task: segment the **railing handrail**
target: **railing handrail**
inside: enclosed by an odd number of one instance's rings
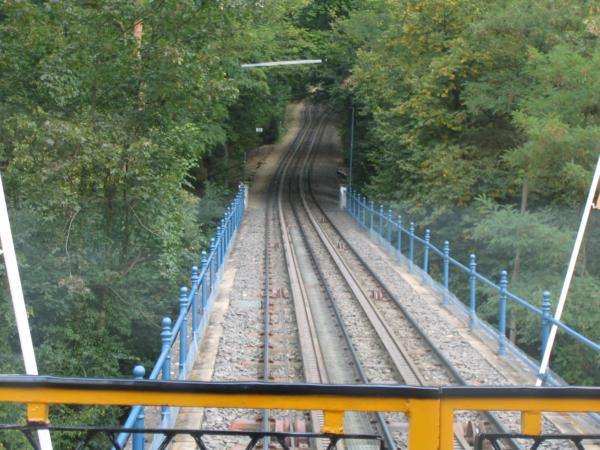
[[[493,289],[499,294],[519,305],[538,316],[542,321],[542,328],[548,327],[553,324],[583,344],[600,353],[600,345],[586,337],[563,322],[553,318],[549,310],[550,306],[549,302],[541,309],[506,289],[503,291],[502,287],[477,271],[475,262],[473,272],[469,266],[446,254],[431,242],[418,236],[415,231],[414,223],[410,222],[412,228],[405,228],[400,220],[394,220],[389,207],[387,213],[381,214],[380,211],[385,211],[382,204],[376,205],[373,201],[369,201],[367,197],[349,187],[346,192],[346,209],[355,220],[370,230],[372,236],[376,234],[381,239],[386,241],[395,234],[397,242],[401,242],[402,234],[408,236],[409,246],[409,261],[412,268],[414,264],[414,242],[421,244],[426,255],[424,265],[424,274],[428,276],[429,254],[430,249],[441,258],[447,264],[455,267],[474,278],[473,286],[478,280]],[[471,317],[470,322],[471,326],[475,325],[476,315],[475,293],[471,287],[469,311]],[[505,343],[505,336],[499,336],[500,343],[498,353],[503,354]],[[376,220],[370,220],[368,224],[365,219],[367,209]],[[383,230],[383,221],[387,222],[387,237]],[[447,292],[448,278],[443,281]],[[549,293],[545,292],[545,301],[549,299]],[[473,263],[475,256],[471,255]],[[504,274],[505,279],[507,283],[506,273]],[[503,334],[503,329],[498,332]],[[401,252],[401,248],[396,250]]]
[[[258,401],[256,396],[265,395],[297,397],[310,396],[312,402],[321,404],[327,410],[327,400],[334,397],[423,399],[468,398],[496,398],[583,399],[600,400],[600,386],[557,386],[547,387],[525,386],[418,386],[398,384],[342,384],[294,383],[251,381],[235,381],[215,382],[211,381],[143,380],[116,378],[95,378],[22,375],[0,375],[0,403],[55,404],[74,404],[83,405],[95,402],[100,405],[135,405],[137,401],[158,406],[172,402],[166,396],[154,399],[132,399],[129,395],[146,394],[149,398],[153,393],[170,394],[208,394],[246,397],[244,409],[255,409]],[[125,392],[119,403],[100,399],[103,392]],[[219,398],[216,402],[228,402],[227,398]],[[239,408],[238,403],[223,407]],[[302,405],[292,405],[289,409],[302,408]],[[322,396],[320,400],[311,396]],[[172,404],[178,404],[176,398]]]
[[[48,426],[48,404],[111,405],[173,405],[188,407],[299,410],[323,410],[322,433],[344,434],[343,418],[345,411],[364,412],[400,412],[410,415],[408,450],[428,448],[452,450],[454,443],[454,411],[522,411],[521,434],[538,435],[542,433],[542,412],[600,412],[600,387],[515,387],[465,386],[433,387],[390,385],[349,385],[293,384],[254,382],[195,382],[136,380],[64,378],[39,376],[0,376],[0,403],[27,403],[28,424],[40,427]],[[134,433],[138,438],[143,437],[143,433]]]

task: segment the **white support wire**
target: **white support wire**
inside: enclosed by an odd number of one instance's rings
[[[27,314],[14,246],[2,181],[0,176],[0,242],[2,247],[1,251],[4,257],[5,268],[17,326],[26,374],[31,375],[38,375],[38,371],[34,351]],[[38,436],[42,450],[52,450],[52,445],[49,430],[38,430]]]
[[[311,64],[318,64],[322,63],[322,59],[311,59],[307,60],[301,60],[281,61],[265,62],[255,63],[241,64],[241,68],[265,67],[284,66],[290,65]]]
[[[599,156],[591,185],[585,205],[581,221],[563,285],[554,318],[557,322],[561,319],[567,296],[575,269],[576,264],[587,226],[591,210],[594,208],[594,199],[600,178],[600,156]],[[548,369],[550,357],[555,340],[558,328],[556,324],[552,324],[536,380],[536,386],[542,386]]]

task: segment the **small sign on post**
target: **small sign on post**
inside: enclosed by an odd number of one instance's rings
[[[256,133],[263,133],[263,128],[259,127],[256,128]]]

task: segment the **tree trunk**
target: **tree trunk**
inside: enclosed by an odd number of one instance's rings
[[[516,318],[513,312],[509,312],[509,338],[512,343],[516,345],[517,331],[517,327]],[[522,187],[522,194],[521,199],[520,212],[523,216],[527,211],[528,205],[528,200],[529,190],[528,183],[524,180]],[[520,250],[521,249],[517,249],[514,260],[513,264],[513,268],[511,280],[514,282],[518,278],[520,270],[521,259]]]
[[[521,214],[525,214],[527,212],[528,204],[528,200],[529,190],[527,182],[523,182],[522,191],[520,211]],[[511,280],[514,281],[516,280],[519,274],[520,270],[520,249],[517,249],[514,260]]]

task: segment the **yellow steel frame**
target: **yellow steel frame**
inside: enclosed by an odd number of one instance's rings
[[[373,396],[346,394],[330,394],[324,395],[310,394],[222,392],[197,392],[192,389],[179,392],[169,390],[145,389],[138,386],[118,389],[86,387],[85,388],[52,386],[7,386],[0,383],[0,403],[21,403],[27,405],[27,418],[29,422],[49,424],[48,404],[107,405],[131,406],[136,405],[165,405],[191,407],[302,410],[324,410],[324,424],[321,432],[343,433],[343,413],[347,411],[372,412],[400,412],[410,416],[409,450],[453,450],[453,413],[458,410],[505,410],[522,412],[522,433],[535,435],[541,433],[541,412],[600,412],[600,396],[596,395],[592,398],[547,398],[543,396],[485,397],[485,389],[473,388],[473,392],[479,391],[482,395],[445,398],[443,394],[438,398],[412,398],[408,396]]]

